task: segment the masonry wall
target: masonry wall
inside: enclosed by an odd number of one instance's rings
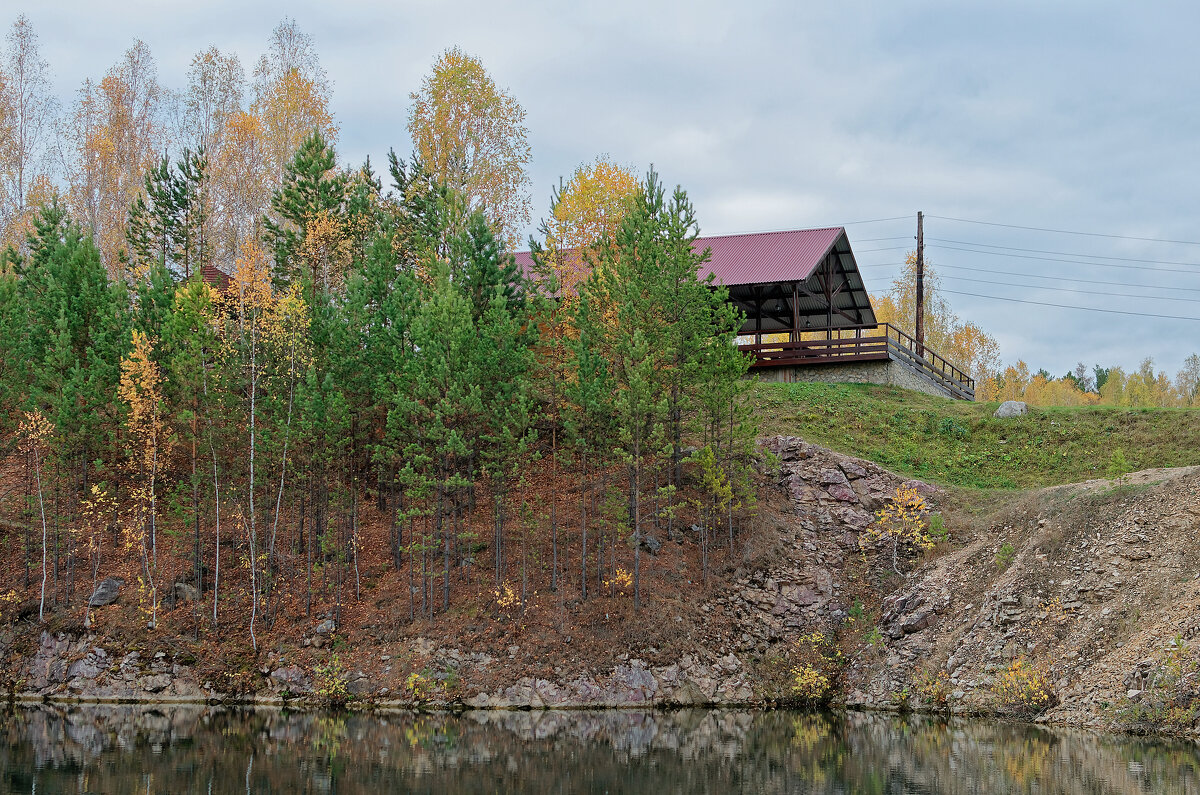
[[[886,360],[765,368],[753,371],[765,382],[868,383],[896,386],[937,396],[953,397],[948,390],[901,362]]]

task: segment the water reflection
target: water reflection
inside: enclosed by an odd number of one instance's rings
[[[453,793],[540,792],[969,793],[1200,793],[1195,744],[1148,741],[979,721],[942,721],[863,714],[827,716],[786,712],[695,710],[672,712],[469,712],[462,715],[404,714],[377,716],[190,708],[148,709],[130,706],[72,707],[38,706],[1,714],[0,785],[8,792],[289,793],[448,792]]]

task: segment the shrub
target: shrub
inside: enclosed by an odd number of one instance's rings
[[[320,701],[327,706],[338,708],[346,706],[354,698],[348,688],[348,676],[336,653],[331,656],[329,663],[315,665],[314,674],[315,694]]]
[[[805,706],[816,706],[828,704],[834,694],[836,680],[845,660],[833,637],[820,632],[814,632],[801,636],[794,644],[792,652],[792,665],[790,669],[790,680],[791,700]]]
[[[1112,451],[1106,470],[1106,476],[1111,480],[1122,480],[1126,474],[1130,472],[1132,468],[1126,458],[1122,449],[1118,447]]]
[[[964,439],[969,435],[969,431],[967,427],[955,419],[950,417],[946,417],[940,420],[938,427],[938,431],[941,435],[957,439]]]
[[[948,674],[944,671],[940,670],[935,673],[921,669],[914,674],[913,681],[913,690],[917,696],[926,707],[934,710],[943,711],[948,710],[951,688]]]
[[[1015,557],[1016,551],[1015,547],[1010,542],[1005,542],[997,552],[995,559],[997,568],[1003,571],[1010,565]]]
[[[1136,734],[1182,734],[1191,732],[1200,711],[1200,662],[1192,656],[1182,638],[1177,638],[1165,656],[1147,675],[1145,689],[1134,699],[1125,696],[1115,710],[1114,728]]]
[[[930,539],[936,544],[945,542],[949,540],[949,530],[945,525],[943,516],[939,513],[934,513],[929,516],[928,523],[928,530]]]
[[[1050,686],[1047,674],[1043,670],[1031,666],[1022,659],[1018,658],[996,677],[992,685],[992,691],[999,709],[1014,716],[1028,719],[1033,717],[1054,704],[1055,696]]]
[[[409,674],[404,683],[404,692],[411,700],[417,703],[424,703],[433,691],[435,686],[434,682],[427,669],[419,672],[415,671]]]

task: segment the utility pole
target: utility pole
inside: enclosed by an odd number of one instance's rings
[[[924,356],[924,253],[923,230],[923,213],[919,211],[917,215],[916,280],[915,321],[915,335],[917,346],[916,352],[918,356]]]

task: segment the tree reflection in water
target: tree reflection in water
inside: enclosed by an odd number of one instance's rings
[[[37,706],[0,714],[0,781],[6,792],[309,793],[369,793],[388,791],[467,793],[517,792],[790,793],[1200,793],[1199,754],[1194,744],[1146,740],[983,721],[946,721],[858,713],[827,715],[781,711],[693,710],[670,712],[468,712],[461,714],[396,713],[375,715],[186,707],[90,706],[68,707]]]

